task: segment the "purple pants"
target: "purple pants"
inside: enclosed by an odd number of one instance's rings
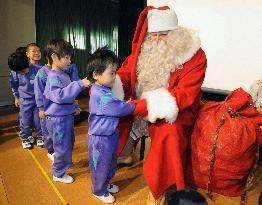
[[[107,188],[108,183],[112,179],[115,174],[116,169],[117,165],[117,155],[116,155],[118,143],[118,137],[119,135],[117,131],[116,133],[110,136],[104,136],[90,135],[88,138],[88,149],[89,165],[91,173],[92,179],[92,192],[96,195],[100,196],[105,194],[108,193]]]
[[[36,105],[35,99],[34,98],[30,99],[26,99],[20,98],[20,110],[19,114],[20,126],[20,138],[21,136],[22,140],[26,140],[28,137],[32,135],[32,132],[35,128],[36,134],[37,132],[37,137],[42,137],[42,132],[40,123],[40,119],[38,113],[39,111]]]
[[[40,121],[42,132],[43,137],[44,141],[45,148],[49,151],[47,152],[52,154],[53,152],[54,154],[53,143],[52,139],[48,132],[46,125],[46,119],[40,119]]]
[[[53,175],[59,178],[61,178],[70,167],[71,167],[72,163],[72,152],[74,141],[74,116],[72,115],[67,115],[65,116],[47,116],[46,119],[46,126],[51,138],[53,142],[53,148],[55,152],[54,161],[53,165],[52,166]]]

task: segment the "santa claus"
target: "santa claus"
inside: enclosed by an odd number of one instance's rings
[[[144,176],[151,192],[151,199],[156,202],[160,200],[167,189],[175,183],[177,190],[185,189],[184,168],[184,153],[187,146],[189,134],[197,115],[199,107],[201,95],[201,86],[204,79],[207,63],[205,53],[200,47],[200,40],[193,30],[179,26],[176,14],[174,10],[167,7],[155,8],[150,6],[144,9],[140,15],[132,43],[132,52],[124,62],[118,72],[119,78],[114,87],[114,93],[121,98],[130,99],[137,99],[136,103],[140,103],[144,107],[137,114],[144,116],[144,118],[128,118],[122,119],[119,126],[120,136],[118,154],[120,154],[129,136],[134,120],[136,125],[143,125],[143,131],[148,130],[149,137],[151,138],[151,146],[143,165]]]

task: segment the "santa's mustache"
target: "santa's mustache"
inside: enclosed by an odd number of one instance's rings
[[[163,40],[161,39],[157,41],[152,41],[149,39],[147,39],[144,45],[146,51],[147,49],[150,52],[156,52],[162,54],[166,52],[168,48],[166,40]]]

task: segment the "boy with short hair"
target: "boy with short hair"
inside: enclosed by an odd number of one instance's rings
[[[73,128],[74,122],[74,114],[78,108],[75,104],[75,99],[83,89],[91,83],[86,78],[84,79],[72,82],[69,77],[64,71],[71,65],[71,57],[73,53],[73,48],[71,44],[63,39],[53,39],[48,44],[49,46],[46,51],[46,56],[52,68],[48,75],[44,93],[44,108],[46,119],[46,125],[53,142],[53,147],[55,152],[53,166],[52,164],[53,180],[65,183],[71,183],[75,180],[71,176],[67,175],[66,172],[72,164],[72,152],[74,140],[74,132]]]
[[[53,162],[54,160],[54,154],[53,143],[51,138],[46,127],[46,123],[44,107],[44,96],[43,96],[46,84],[47,78],[48,75],[51,70],[51,66],[49,62],[41,68],[37,73],[35,80],[34,87],[36,103],[39,110],[39,114],[42,132],[44,140],[45,147],[47,150],[48,151],[47,155],[49,159]],[[48,45],[47,45],[45,50],[48,49]]]
[[[169,197],[167,201],[167,205],[208,205],[205,199],[199,192],[192,190],[181,190],[179,191],[173,192]]]
[[[22,140],[22,147],[25,149],[31,149],[33,142],[34,144],[34,139],[32,136],[32,130],[35,128],[37,135],[37,147],[44,147],[42,136],[39,117],[38,116],[38,110],[36,104],[34,90],[34,82],[36,74],[40,67],[35,65],[29,64],[27,57],[24,52],[16,52],[18,53],[13,53],[9,56],[8,60],[8,64],[11,70],[9,81],[11,86],[12,92],[15,98],[15,106],[20,107],[19,117],[20,119],[20,136]]]
[[[117,155],[116,155],[118,144],[118,128],[119,117],[131,114],[137,114],[140,107],[136,102],[129,103],[119,99],[116,96],[112,91],[115,81],[120,79],[116,77],[116,72],[118,64],[118,58],[112,51],[102,48],[94,52],[88,60],[87,67],[87,74],[88,78],[92,83],[91,93],[89,103],[89,111],[90,113],[88,121],[89,125],[88,149],[89,157],[89,163],[92,179],[92,192],[97,198],[106,203],[113,203],[116,199],[109,193],[117,193],[119,190],[118,186],[109,183],[115,174],[117,163]],[[142,104],[147,102],[141,100]]]

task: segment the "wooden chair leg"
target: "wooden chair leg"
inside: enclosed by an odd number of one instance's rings
[[[143,160],[144,159],[145,145],[145,141],[147,137],[148,136],[142,136],[141,138],[140,153],[140,160]]]

